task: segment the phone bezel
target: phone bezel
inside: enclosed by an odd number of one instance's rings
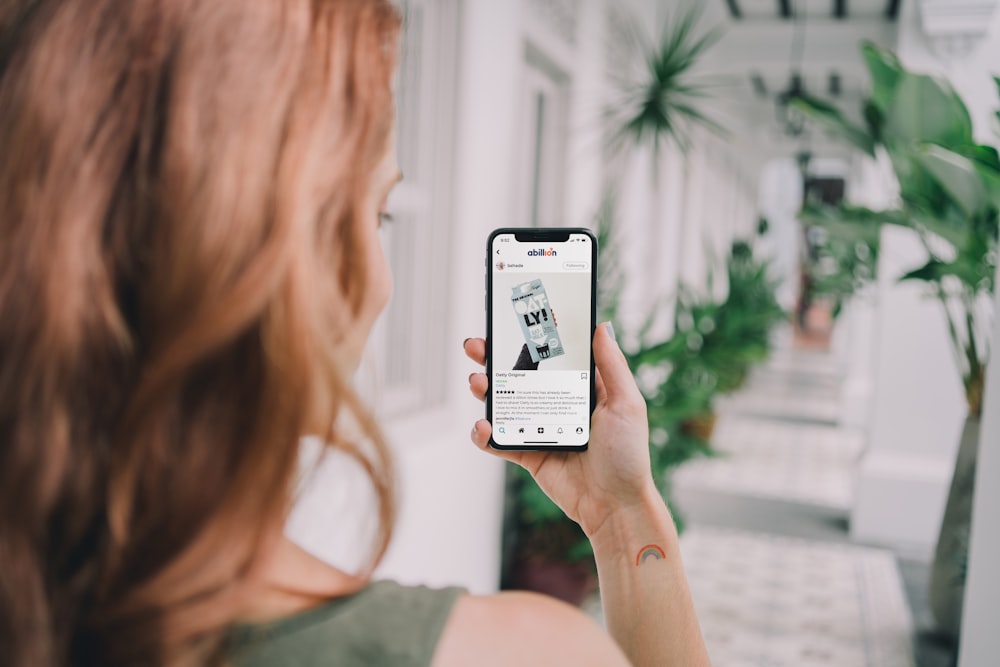
[[[590,312],[591,318],[590,335],[592,341],[596,326],[596,303],[598,279],[598,243],[595,234],[587,228],[509,228],[495,229],[489,236],[487,242],[487,254],[485,263],[486,283],[485,305],[486,317],[486,373],[489,384],[487,388],[485,400],[486,408],[486,418],[492,423],[492,410],[491,395],[493,362],[492,339],[492,297],[493,291],[492,256],[494,252],[493,244],[498,235],[513,234],[517,242],[545,242],[560,243],[565,242],[574,234],[580,234],[589,237],[591,244],[591,257]],[[585,451],[589,445],[589,440],[581,445],[572,446],[527,444],[519,445],[502,445],[495,442],[491,434],[488,445],[494,449],[508,451]],[[595,367],[592,346],[590,352],[590,410],[591,416],[596,406],[596,392]]]

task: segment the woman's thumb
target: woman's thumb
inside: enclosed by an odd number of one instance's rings
[[[593,344],[595,364],[604,383],[609,399],[622,398],[631,398],[638,394],[638,390],[626,360],[616,340],[613,325],[609,322],[605,322],[596,328]]]

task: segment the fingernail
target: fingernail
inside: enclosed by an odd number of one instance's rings
[[[616,336],[614,328],[612,322],[606,322],[604,325],[607,333],[611,338],[611,339],[616,341]]]
[[[473,437],[478,433],[478,423],[475,423],[473,427],[471,433]]]
[[[468,377],[468,381],[470,385],[471,383],[471,382],[475,374],[476,373],[470,373]]]
[[[463,347],[464,348],[468,341],[472,339],[470,338],[466,338],[466,340],[465,338],[462,345]]]

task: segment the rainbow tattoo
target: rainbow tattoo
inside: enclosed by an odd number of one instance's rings
[[[649,544],[641,548],[636,559],[636,565],[638,566],[649,559],[659,560],[665,558],[665,554],[661,548],[654,544]]]

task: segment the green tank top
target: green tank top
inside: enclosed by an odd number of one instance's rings
[[[388,580],[374,582],[357,593],[334,600],[324,605],[286,618],[263,624],[238,626],[231,631],[229,657],[235,667],[319,667],[323,666],[354,667],[425,667],[430,664],[437,644],[456,599],[468,591],[458,587],[435,589],[424,586],[404,586]]]

